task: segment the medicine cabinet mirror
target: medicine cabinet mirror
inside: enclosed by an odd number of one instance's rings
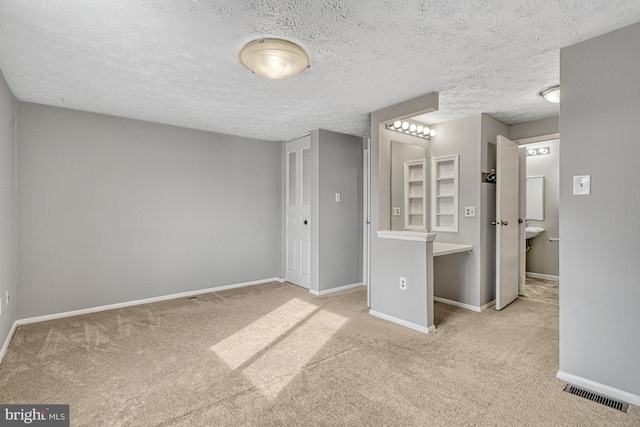
[[[544,220],[544,176],[528,176],[526,182],[526,220]]]

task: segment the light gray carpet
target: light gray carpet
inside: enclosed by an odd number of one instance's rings
[[[521,299],[499,313],[493,309],[476,313],[436,303],[436,333],[425,335],[368,315],[364,287],[318,298],[290,284],[273,283],[245,288],[40,323],[20,326],[0,367],[0,403],[69,403],[73,426],[361,425],[472,426],[640,426],[640,410],[632,406],[626,414],[563,392],[564,383],[554,378],[558,368],[558,307]]]

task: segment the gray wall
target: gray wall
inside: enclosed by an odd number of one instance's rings
[[[20,102],[18,106],[18,268],[18,317],[23,318],[274,277],[279,274],[281,265],[281,213],[280,144]]]
[[[317,202],[317,218],[315,218],[317,229],[317,261],[318,281],[317,288],[312,286],[313,290],[323,291],[342,286],[362,282],[362,174],[363,142],[362,138],[324,130],[312,131],[312,145],[317,144],[317,150],[312,150],[313,160],[318,159],[317,199],[312,199],[312,203]],[[335,202],[335,193],[341,193],[341,202]]]
[[[434,261],[434,295],[478,307],[481,303],[479,290],[482,252],[480,230],[480,223],[482,216],[482,207],[480,186],[481,164],[481,116],[477,115],[461,119],[440,123],[432,127],[437,130],[437,135],[430,140],[430,154],[431,158],[459,153],[459,191],[458,232],[439,232],[435,241],[473,245],[473,250],[469,255],[437,257]],[[476,218],[465,218],[464,207],[476,207]],[[454,267],[458,271],[451,271]]]
[[[557,116],[547,118],[538,120],[515,125],[509,126],[509,134],[505,136],[512,140],[527,138],[544,135],[554,134],[559,132],[559,117]]]
[[[427,263],[427,243],[399,241],[378,238],[376,231],[390,229],[390,149],[391,139],[398,140],[399,133],[385,130],[380,123],[396,119],[403,119],[436,110],[438,105],[438,95],[431,93],[372,113],[371,118],[371,249],[371,278],[370,283],[371,309],[375,311],[426,327],[434,314],[428,312],[426,297],[426,279],[432,274]],[[407,291],[399,290],[399,276],[408,278]],[[406,135],[408,142],[420,139]]]
[[[16,303],[17,299],[16,286],[16,272],[15,268],[16,256],[16,226],[15,217],[16,201],[15,152],[15,119],[16,101],[13,94],[5,82],[4,78],[0,73],[0,297],[2,297],[2,314],[0,318],[0,348],[4,344],[13,323],[16,319]],[[9,306],[5,305],[5,291],[10,291]]]
[[[640,264],[637,257],[640,252],[640,227],[637,222],[640,203],[637,175],[640,152],[640,127],[637,120],[640,115],[640,85],[638,79],[640,71],[640,23],[563,49],[560,53],[562,94],[560,129],[560,221],[562,290],[560,294],[560,370],[640,396],[640,372],[638,368],[640,311]],[[572,176],[591,174],[591,196],[572,196]]]
[[[526,253],[526,271],[546,275],[559,276],[559,241],[549,241],[550,237],[558,238],[559,234],[559,148],[558,139],[546,142],[529,144],[520,149],[525,150],[530,148],[549,147],[551,152],[546,155],[526,157],[526,176],[544,176],[544,220],[528,220],[529,225],[542,227],[546,230],[534,239],[530,240],[531,249]]]

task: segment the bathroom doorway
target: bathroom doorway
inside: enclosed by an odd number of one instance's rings
[[[520,204],[521,217],[525,220],[526,227],[520,251],[520,280],[521,286],[519,292],[521,297],[558,304],[559,286],[559,138],[557,134],[544,137],[540,137],[533,141],[520,141],[520,187],[521,191]]]

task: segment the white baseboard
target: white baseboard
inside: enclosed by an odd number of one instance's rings
[[[309,292],[313,294],[313,295],[320,296],[333,293],[342,291],[354,288],[361,286],[365,286],[364,285],[363,283],[353,283],[355,284],[351,284],[338,287],[320,291],[312,290],[310,288]]]
[[[281,283],[285,280],[278,278],[271,278],[260,280],[240,283],[216,287],[161,296],[113,304],[82,309],[66,312],[20,319],[15,322],[20,325],[33,323],[69,317],[86,314],[121,308],[173,299],[186,297],[208,293],[221,291],[262,284],[276,281]]]
[[[406,321],[402,319],[379,312],[373,310],[369,310],[369,314],[382,319],[410,328],[417,331],[425,333],[429,333],[433,332],[437,329],[434,325],[426,327]]]
[[[497,301],[493,300],[484,305],[480,307],[480,311],[484,311],[489,308],[495,305]]]
[[[559,281],[559,276],[549,275],[536,273],[530,272],[526,272],[526,277],[541,279],[546,280]]]
[[[17,321],[13,323],[13,324],[3,345],[1,349],[0,350],[0,363],[1,363],[8,348],[12,338],[18,325]]]
[[[434,301],[439,302],[450,305],[469,310],[476,312],[480,312],[484,309],[483,308],[460,302],[439,297],[434,297]],[[488,303],[490,304],[489,306],[493,303]]]
[[[581,377],[559,370],[556,376],[559,379],[573,385],[601,395],[608,397],[638,406],[640,406],[640,396],[603,384]]]

